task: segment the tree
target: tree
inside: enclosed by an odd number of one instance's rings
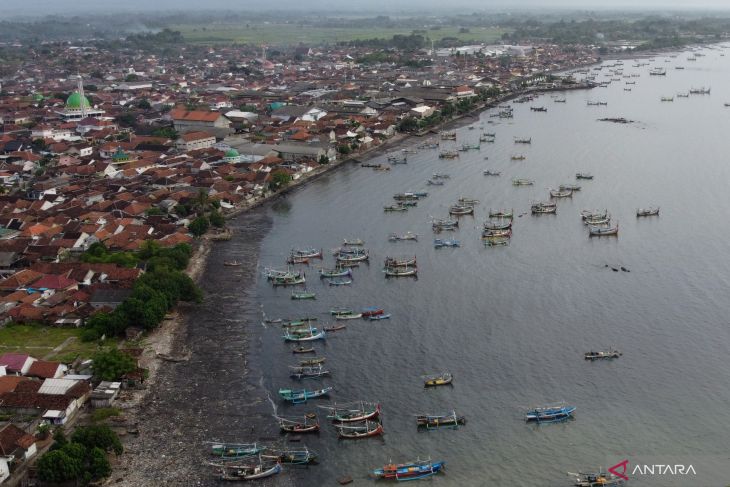
[[[148,110],[152,108],[151,105],[147,99],[141,99],[137,104],[137,106],[139,109]]]
[[[325,165],[330,163],[328,156],[324,154],[322,154],[319,158],[318,163],[321,165]]]
[[[108,425],[91,425],[77,428],[72,435],[72,443],[76,443],[81,445],[89,450],[96,448],[100,449],[104,452],[114,453],[120,456],[123,452],[123,447],[116,433]]]
[[[95,376],[103,380],[111,381],[118,380],[121,376],[136,369],[136,365],[134,359],[127,354],[123,353],[116,349],[98,352],[93,355],[93,368]]]
[[[203,216],[199,216],[192,221],[188,226],[188,229],[194,236],[199,237],[206,233],[209,227],[209,221],[207,217]]]
[[[125,81],[128,82],[134,82],[139,80],[139,76],[133,73],[132,74],[128,74],[125,78]]]
[[[225,224],[225,219],[221,213],[216,210],[212,211],[211,211],[208,217],[211,224],[216,227],[219,228],[223,227]]]
[[[287,186],[291,180],[291,176],[287,172],[283,171],[276,171],[272,173],[270,183],[270,188],[274,190]]]
[[[346,144],[342,144],[337,147],[338,152],[344,155],[350,154],[351,150],[350,146]]]
[[[406,117],[400,121],[397,127],[399,131],[404,132],[408,132],[412,131],[417,130],[418,126],[418,121],[413,117]]]
[[[39,460],[37,464],[38,472],[38,476],[42,481],[58,483],[69,481],[77,478],[83,473],[83,466],[80,460],[72,457],[68,455],[64,448],[47,452]]]
[[[89,463],[88,470],[93,479],[99,479],[107,477],[111,474],[111,465],[104,451],[98,447],[94,447],[89,454]]]

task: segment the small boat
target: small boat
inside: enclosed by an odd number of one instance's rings
[[[524,155],[513,155],[509,158],[514,161],[515,160],[525,160],[526,158],[526,156]]]
[[[343,245],[346,246],[363,246],[365,242],[364,241],[364,240],[357,238],[359,239],[344,239],[343,241]]]
[[[361,313],[363,318],[364,317],[370,317],[378,315],[382,315],[385,311],[381,308],[375,307],[367,307],[362,309]]]
[[[318,462],[318,454],[304,447],[300,449],[267,450],[261,457],[267,459],[275,460],[281,463],[299,465],[306,465],[313,464]]]
[[[387,212],[403,212],[408,211],[408,207],[404,205],[400,204],[395,204],[397,205],[392,205],[384,206],[384,211]]]
[[[435,173],[433,174],[432,175],[432,179],[449,179],[450,177],[450,175],[446,173]]]
[[[411,232],[408,232],[404,234],[400,234],[393,233],[388,236],[389,241],[403,241],[410,240],[417,241],[418,237],[418,235]]]
[[[445,462],[441,461],[435,462],[429,461],[418,461],[401,464],[388,464],[380,468],[373,470],[371,474],[374,478],[379,479],[402,481],[406,481],[427,478],[436,474],[444,469]]]
[[[660,209],[661,208],[658,207],[654,208],[644,208],[646,209],[641,208],[637,209],[636,214],[637,217],[656,216],[660,215],[659,214]]]
[[[503,237],[484,237],[483,240],[485,246],[505,246],[509,244],[509,238]]]
[[[465,197],[460,197],[457,202],[461,205],[466,205],[471,206],[475,205],[479,203],[479,200],[471,198]]]
[[[593,237],[594,236],[614,236],[618,235],[619,228],[618,223],[613,227],[609,227],[591,226],[589,228],[589,236]]]
[[[576,173],[576,179],[588,180],[592,180],[594,177],[592,174],[588,173],[584,173],[578,172],[580,173]]]
[[[515,178],[516,179],[512,179],[512,184],[515,186],[522,186],[533,185],[534,181],[529,179]]]
[[[559,190],[553,190],[552,188],[549,192],[551,198],[561,198],[572,197],[573,193],[573,191],[571,190],[567,190],[563,191]]]
[[[294,249],[291,251],[291,255],[294,256],[306,258],[323,258],[323,253],[322,249],[306,248],[304,249]]]
[[[334,389],[331,387],[326,387],[326,388],[315,390],[308,390],[304,389],[300,390],[282,389],[278,391],[280,396],[285,400],[295,404],[303,403],[310,399],[324,396],[329,394]]]
[[[430,185],[443,186],[445,183],[441,180],[437,180],[429,179],[428,181],[427,179],[427,184]]]
[[[320,364],[325,362],[327,358],[323,357],[318,357],[316,358],[301,360],[299,363],[300,366],[311,366]]]
[[[416,267],[404,267],[399,266],[395,267],[386,267],[384,270],[386,277],[416,277],[418,271]]]
[[[226,459],[242,458],[256,455],[265,449],[265,446],[255,443],[211,443],[211,454],[214,456]]]
[[[458,240],[452,239],[435,239],[434,242],[434,248],[451,247],[460,247],[460,243]]]
[[[290,366],[290,377],[301,380],[301,379],[318,378],[325,376],[330,374],[330,371],[324,369],[322,365],[320,364],[314,366]]]
[[[454,205],[449,208],[449,214],[458,216],[470,214],[474,214],[474,206],[466,205]]]
[[[319,331],[315,328],[311,328],[305,332],[299,333],[293,333],[287,332],[283,335],[284,341],[300,342],[313,341],[323,339],[325,339],[325,334],[324,330]]]
[[[342,324],[338,325],[330,326],[324,326],[323,329],[327,332],[334,332],[346,329],[346,325]]]
[[[238,260],[234,260],[232,261],[224,261],[224,266],[226,266],[237,267],[242,265],[243,264],[237,261]]]
[[[389,319],[391,318],[391,314],[387,313],[382,313],[384,314],[372,315],[368,317],[370,321],[384,320]]]
[[[356,423],[350,423],[346,425],[342,424],[337,425],[336,428],[338,432],[338,437],[344,439],[359,439],[383,435],[383,425],[379,422],[364,421],[360,424]]]
[[[421,196],[419,196],[419,194],[411,192],[407,192],[405,193],[398,193],[393,196],[393,199],[397,201],[408,201],[419,200]],[[428,194],[426,193],[419,193],[424,195],[425,196]]]
[[[477,145],[471,144],[464,144],[457,150],[461,152],[466,152],[472,150],[480,150],[480,145],[476,144]]]
[[[315,414],[311,413],[310,414],[306,414],[302,417],[285,417],[275,416],[282,432],[301,434],[318,432],[320,429],[320,425]]]
[[[608,350],[606,351],[592,351],[584,353],[584,358],[587,360],[610,359],[621,357],[622,353],[616,350]]]
[[[287,259],[286,263],[289,264],[308,264],[309,262],[309,257],[305,257],[292,254]]]
[[[662,98],[661,96],[661,101],[664,102],[672,102],[674,101],[674,97],[664,96]]]
[[[440,136],[441,140],[456,140],[456,136],[457,136],[456,132],[452,131],[450,132],[441,132]]]
[[[575,474],[576,476],[574,484],[575,487],[617,487],[625,485],[625,480],[613,474],[599,470],[599,472],[591,472],[587,473],[581,472]]]
[[[454,230],[458,228],[459,224],[458,220],[444,220],[434,219],[432,222],[432,228],[437,231],[446,230]]]
[[[357,319],[362,317],[362,315],[363,314],[359,313],[350,312],[348,313],[337,314],[335,317],[336,320],[344,320]]]
[[[340,286],[349,285],[353,283],[352,279],[340,278],[329,279],[328,284],[331,286]]]
[[[301,346],[296,348],[292,349],[292,353],[299,354],[312,353],[316,353],[315,349],[311,347],[305,347]]]
[[[560,191],[573,191],[573,192],[581,190],[581,186],[576,184],[562,184],[558,187]]]
[[[514,143],[517,144],[531,144],[531,138],[515,138]]]
[[[392,156],[392,155],[387,157],[388,162],[389,162],[394,165],[399,164],[407,164],[407,156],[405,155],[401,156],[403,157],[397,156]]]
[[[465,416],[457,416],[456,411],[452,411],[448,414],[438,415],[417,415],[416,418],[417,426],[429,429],[437,428],[443,426],[451,426],[456,427],[460,425],[465,425],[466,421]]]
[[[289,268],[286,270],[282,270],[271,268],[265,268],[263,274],[268,280],[274,280],[277,278],[297,278],[303,276],[303,273],[299,271],[293,271]]]
[[[585,217],[583,221],[585,225],[593,226],[601,226],[610,224],[611,217],[607,215],[604,216],[598,215],[594,216]]]
[[[439,386],[448,385],[452,384],[453,380],[453,375],[448,372],[443,372],[443,373],[436,375],[426,377],[424,383],[424,387],[434,387]]]
[[[381,406],[377,403],[370,403],[362,401],[340,404],[334,404],[331,406],[318,406],[318,407],[329,411],[327,418],[332,420],[335,423],[345,423],[360,422],[377,418],[381,411]]]
[[[494,210],[490,209],[488,214],[489,218],[493,218],[512,219],[514,214],[513,209],[508,210],[506,209],[502,209]]]
[[[582,210],[580,214],[581,214],[581,218],[585,221],[586,220],[600,218],[608,218],[608,209],[602,211],[598,210]]]
[[[312,292],[303,291],[299,292],[295,291],[292,291],[291,295],[291,299],[295,300],[299,300],[316,299],[316,293]]]
[[[531,111],[540,112],[547,112],[547,108],[545,107],[530,107]]]
[[[452,159],[459,158],[459,152],[457,151],[441,151],[439,154],[439,158],[444,159]]]
[[[564,421],[572,417],[577,407],[563,404],[559,404],[557,405],[553,405],[533,408],[527,412],[525,418],[527,422],[548,423]]]
[[[512,219],[507,219],[505,220],[497,220],[499,221],[492,220],[486,221],[483,225],[483,230],[506,230],[512,227]]]
[[[306,279],[304,274],[297,276],[292,276],[274,277],[272,280],[272,284],[275,286],[292,286],[306,283]]]
[[[486,176],[500,176],[502,172],[489,170],[484,170],[483,173]]]
[[[339,268],[333,269],[320,269],[319,272],[321,278],[352,277],[352,270],[349,268],[345,269]]]
[[[339,264],[344,265],[351,263],[366,261],[369,259],[369,255],[367,251],[363,253],[346,255],[340,254],[336,256],[336,260],[337,260]]]
[[[544,206],[539,204],[535,204],[531,206],[531,212],[533,215],[550,214],[557,214],[557,206]]]
[[[387,257],[384,263],[384,267],[407,267],[416,265],[416,258],[415,256],[412,258],[404,258],[400,259],[391,257]]]
[[[512,229],[507,229],[505,230],[483,230],[482,235],[482,239],[505,238],[511,238],[512,234]]]
[[[221,471],[219,479],[229,481],[244,481],[262,479],[275,475],[281,472],[282,468],[280,463],[264,463],[263,459],[259,458],[259,463],[254,465],[220,465]]]

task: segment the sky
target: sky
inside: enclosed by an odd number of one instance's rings
[[[41,16],[50,14],[97,13],[126,11],[127,12],[198,10],[249,10],[253,11],[282,9],[305,11],[352,10],[367,14],[383,14],[398,12],[417,14],[427,9],[446,9],[453,14],[458,7],[472,10],[505,9],[576,9],[580,10],[603,9],[695,10],[699,9],[730,10],[730,0],[445,0],[360,0],[353,2],[338,0],[159,0],[152,1],[146,0],[1,0],[3,14],[8,16],[25,15]]]

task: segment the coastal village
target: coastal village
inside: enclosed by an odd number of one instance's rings
[[[551,74],[597,62],[600,54],[591,47],[564,49],[554,45],[484,45],[418,50],[396,60],[373,60],[372,49],[360,47],[311,48],[300,46],[277,50],[276,56],[259,47],[171,47],[164,55],[130,47],[116,48],[92,43],[48,43],[39,48],[20,45],[2,46],[22,57],[21,68],[0,78],[0,329],[26,325],[36,330],[72,330],[65,342],[36,350],[0,342],[0,484],[16,485],[35,474],[32,464],[49,445],[48,426],[73,425],[92,410],[118,405],[120,394],[143,387],[146,373],[137,360],[144,353],[138,338],[152,327],[131,322],[115,329],[117,336],[92,336],[92,341],[113,339],[134,364],[130,371],[112,380],[100,380],[87,349],[65,350],[99,313],[111,313],[133,296],[135,283],[149,271],[149,260],[117,258],[156,249],[195,249],[203,243],[232,237],[224,219],[252,207],[298,183],[410,136],[423,136],[460,117],[526,91],[568,89],[576,82]]]

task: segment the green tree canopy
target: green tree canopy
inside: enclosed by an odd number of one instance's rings
[[[117,380],[126,373],[133,371],[136,367],[134,359],[130,356],[116,349],[98,352],[93,355],[93,370],[95,376],[103,380],[112,381]]]

